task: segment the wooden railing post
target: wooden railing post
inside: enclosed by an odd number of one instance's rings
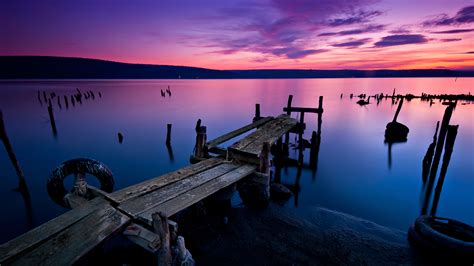
[[[255,115],[253,119],[253,122],[255,122],[261,118],[260,113],[260,104],[257,103],[255,106]]]
[[[290,94],[288,97],[287,108],[288,108],[287,111],[287,115],[290,116],[291,116],[291,112],[290,110],[292,103],[293,95]],[[289,144],[289,133],[288,131],[285,135],[285,143],[288,144]]]

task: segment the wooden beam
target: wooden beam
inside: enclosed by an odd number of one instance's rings
[[[315,113],[323,113],[323,109],[321,108],[316,108],[298,107],[289,107],[291,108],[286,107],[282,109],[284,110],[282,111],[291,112],[298,112]]]
[[[261,126],[274,119],[273,117],[265,117],[253,123],[247,125],[238,129],[232,131],[214,139],[206,143],[207,149],[210,150],[220,144],[233,138],[249,131],[253,129]]]

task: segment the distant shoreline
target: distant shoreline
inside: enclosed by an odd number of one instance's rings
[[[439,78],[451,77],[455,78],[474,77],[474,70],[424,69],[400,70],[304,70],[278,69],[244,70],[216,70],[204,68],[181,66],[135,64],[115,62],[95,59],[43,56],[0,56],[0,80],[37,79],[41,80],[48,79],[306,79],[329,78]]]

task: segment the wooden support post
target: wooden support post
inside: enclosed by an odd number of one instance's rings
[[[195,127],[196,133],[196,140],[193,157],[192,155],[191,158],[191,162],[196,162],[202,159],[207,157],[206,143],[207,139],[207,130],[206,126],[201,126],[201,121],[199,118],[198,120]]]
[[[288,96],[287,109],[288,107],[287,111],[287,115],[290,116],[291,116],[291,107],[292,103],[293,95],[290,95]],[[288,131],[285,135],[285,142],[288,146],[289,142],[289,133]]]
[[[259,158],[260,160],[259,168],[259,172],[265,174],[269,174],[270,172],[270,158],[269,160],[270,152],[270,145],[268,142],[264,142],[260,154]]]
[[[447,130],[449,123],[454,107],[453,105],[449,105],[446,109],[443,117],[438,138],[438,143],[437,143],[434,156],[429,175],[427,187],[425,193],[426,193],[421,212],[422,215],[426,214],[428,209],[432,190],[436,177],[440,159],[445,141]]]
[[[310,158],[310,165],[314,170],[317,166],[318,156],[319,155],[320,139],[320,135],[315,131],[313,131],[312,134],[311,139]]]
[[[323,105],[323,96],[319,96],[319,102],[318,109],[320,109],[320,112],[317,113],[318,117],[317,132],[320,136],[321,132],[322,120],[322,113],[324,112]]]
[[[55,121],[53,110],[52,103],[51,105],[51,100],[49,100],[48,108],[48,112],[50,120],[52,131],[54,136],[58,135],[57,134],[57,130],[56,126]]]
[[[167,124],[167,132],[166,139],[166,143],[169,144],[171,143],[171,134],[172,124]]]
[[[443,161],[434,195],[432,207],[430,214],[431,216],[435,216],[436,214],[440,196],[444,182],[451,157],[453,150],[455,140],[457,135],[459,125],[449,125],[447,131],[445,150],[443,158]]]
[[[73,194],[78,195],[76,196],[86,197],[88,190],[85,174],[81,172],[77,172],[74,177],[74,181]]]
[[[156,213],[152,214],[152,224],[154,232],[158,235],[159,241],[155,246],[159,246],[160,247],[156,254],[157,256],[158,265],[172,265],[172,257],[170,243],[170,233],[168,223],[168,218],[165,214],[161,213]]]
[[[255,106],[255,115],[253,119],[253,122],[255,122],[260,119],[261,119],[260,112],[260,104],[257,103]]]
[[[264,142],[259,157],[259,165],[257,170],[258,171],[243,179],[238,186],[239,194],[245,205],[259,209],[264,208],[269,205],[270,195],[270,158],[269,160],[270,152],[270,145],[268,142]]]
[[[66,108],[67,110],[69,105],[68,101],[68,98],[65,94],[64,97],[64,99]]]
[[[2,140],[8,155],[14,167],[16,172],[19,179],[19,190],[22,191],[27,191],[27,187],[25,179],[24,174],[17,159],[7,134],[5,125],[4,123],[2,110],[0,110],[0,140]]]

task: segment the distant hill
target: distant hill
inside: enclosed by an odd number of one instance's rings
[[[267,70],[216,70],[201,68],[181,66],[134,64],[116,62],[93,59],[43,56],[0,56],[0,79],[180,79],[220,79],[279,78],[349,78],[378,77],[474,77],[474,71],[458,71],[443,69],[405,70],[288,70],[283,69]]]

